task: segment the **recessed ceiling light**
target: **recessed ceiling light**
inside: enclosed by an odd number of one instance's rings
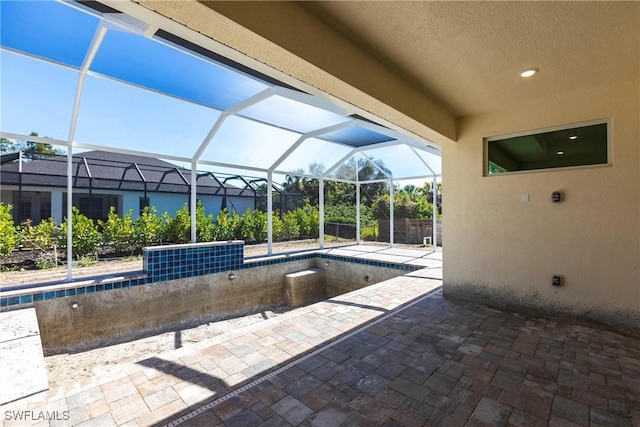
[[[532,76],[539,72],[539,69],[535,68],[531,68],[520,73],[520,76],[524,78],[527,78]]]
[[[570,136],[569,139],[571,140],[575,140],[579,137],[576,135],[572,135],[574,136]]]
[[[564,153],[564,151],[558,151],[557,154],[559,155],[563,155]]]

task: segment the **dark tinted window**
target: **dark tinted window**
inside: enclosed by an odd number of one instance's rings
[[[608,158],[607,123],[596,124],[500,139],[496,138],[488,138],[486,147],[487,151],[485,173],[489,175],[511,172],[590,165],[607,164]]]

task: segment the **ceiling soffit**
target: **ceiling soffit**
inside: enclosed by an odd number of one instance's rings
[[[545,98],[554,94],[603,85],[609,82],[637,78],[640,66],[640,3],[634,2],[403,2],[381,1],[349,2],[322,1],[303,3],[305,8],[344,35],[385,65],[439,102],[457,117],[481,114],[515,107],[531,100]],[[534,79],[526,80],[519,77],[520,71],[535,66],[542,71]]]

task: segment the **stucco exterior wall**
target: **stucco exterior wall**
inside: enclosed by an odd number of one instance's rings
[[[239,215],[245,214],[243,213],[248,209],[254,210],[255,206],[255,201],[253,197],[228,197],[227,202],[228,209],[230,212],[233,208]],[[214,217],[218,214],[214,213]]]
[[[635,79],[523,106],[519,109],[465,118],[458,121],[459,141],[443,146],[445,234],[444,271],[444,295],[479,300],[501,306],[570,313],[628,326],[640,327],[640,77]],[[602,118],[611,118],[610,151],[612,155],[612,166],[547,171],[483,177],[483,138]],[[552,191],[562,191],[565,197],[562,203],[553,204],[550,199]],[[551,285],[552,275],[564,276],[564,285],[558,288]],[[529,193],[529,202],[522,202],[522,193]]]

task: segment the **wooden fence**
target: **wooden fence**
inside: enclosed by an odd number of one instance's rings
[[[429,219],[412,219],[402,218],[400,219],[394,219],[394,243],[422,244],[424,237],[432,238],[433,220]],[[378,241],[389,241],[389,237],[390,225],[389,220],[383,219],[378,219]],[[437,242],[438,246],[442,246],[442,220],[437,220]]]

